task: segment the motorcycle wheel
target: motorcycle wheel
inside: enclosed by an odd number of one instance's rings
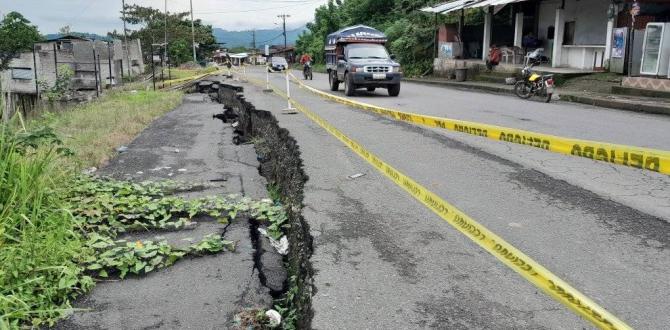
[[[515,84],[514,88],[514,92],[519,98],[523,99],[527,99],[531,97],[532,95],[531,88],[532,90],[531,84],[525,81],[520,81]]]

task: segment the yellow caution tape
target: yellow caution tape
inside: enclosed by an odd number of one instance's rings
[[[176,79],[164,81],[161,88],[165,88],[167,86],[173,86],[171,85],[192,81],[197,80],[205,77],[210,75],[214,75],[220,72],[221,71],[217,69],[203,74],[200,74],[183,78]]]
[[[348,137],[325,120],[296,101],[291,100],[292,104],[300,111],[335,137],[400,187],[478,245],[556,300],[562,303],[577,314],[589,321],[601,329],[632,329],[632,328],[552,273],[535,261],[455,207],[407,176],[391,166],[366,149],[362,145]],[[287,99],[285,94],[274,88],[275,93]],[[265,83],[252,79],[255,84],[261,86]]]
[[[487,138],[492,140],[501,141],[525,145],[557,153],[582,157],[600,161],[653,171],[665,174],[670,174],[670,151],[630,146],[569,138],[486,124],[417,114],[395,110],[356,101],[321,91],[305,84],[291,74],[294,80],[298,82],[301,86],[319,95],[343,104],[389,117],[393,119],[429,127],[439,128]]]

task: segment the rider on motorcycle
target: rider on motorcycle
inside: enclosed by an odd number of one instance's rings
[[[305,73],[310,65],[311,65],[312,59],[312,57],[307,53],[306,53],[302,55],[300,60],[300,64],[303,65],[303,73]]]

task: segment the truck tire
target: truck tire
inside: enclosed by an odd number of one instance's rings
[[[399,95],[400,91],[400,84],[395,84],[393,85],[389,85],[388,88],[388,92],[389,96],[396,97]]]
[[[367,91],[369,92],[373,92],[377,89],[374,87],[367,87]]]
[[[338,91],[339,89],[339,82],[335,71],[330,71],[329,74],[329,80],[330,90],[333,91]]]
[[[345,95],[348,96],[354,96],[356,87],[355,86],[353,81],[353,77],[350,73],[346,73],[344,78],[345,82]]]

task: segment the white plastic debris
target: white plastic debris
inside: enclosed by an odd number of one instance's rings
[[[145,173],[144,172],[140,171],[136,172],[137,175],[141,175]]]
[[[178,172],[187,172],[187,169],[183,168],[179,169],[178,168]]]
[[[272,309],[265,312],[265,314],[269,320],[269,326],[275,328],[273,327],[278,327],[281,323],[281,317],[280,313],[275,310]]]
[[[239,122],[234,122],[232,125],[233,128],[237,128],[239,126]]]
[[[350,179],[354,179],[359,178],[365,175],[364,173],[357,173],[349,176]]]
[[[278,253],[282,255],[287,255],[289,251],[289,244],[288,240],[286,236],[282,236],[279,240],[276,240],[268,235],[267,230],[264,228],[258,228],[258,230],[263,236],[267,237],[270,242],[271,246],[273,246]]]
[[[179,149],[175,149],[174,151],[175,153],[179,153],[181,151]]]
[[[122,153],[123,153],[127,151],[128,151],[128,147],[126,146],[121,146],[117,148],[117,152]]]
[[[97,170],[97,168],[96,167],[93,167],[83,170],[83,174],[88,175],[90,175],[96,172]]]

